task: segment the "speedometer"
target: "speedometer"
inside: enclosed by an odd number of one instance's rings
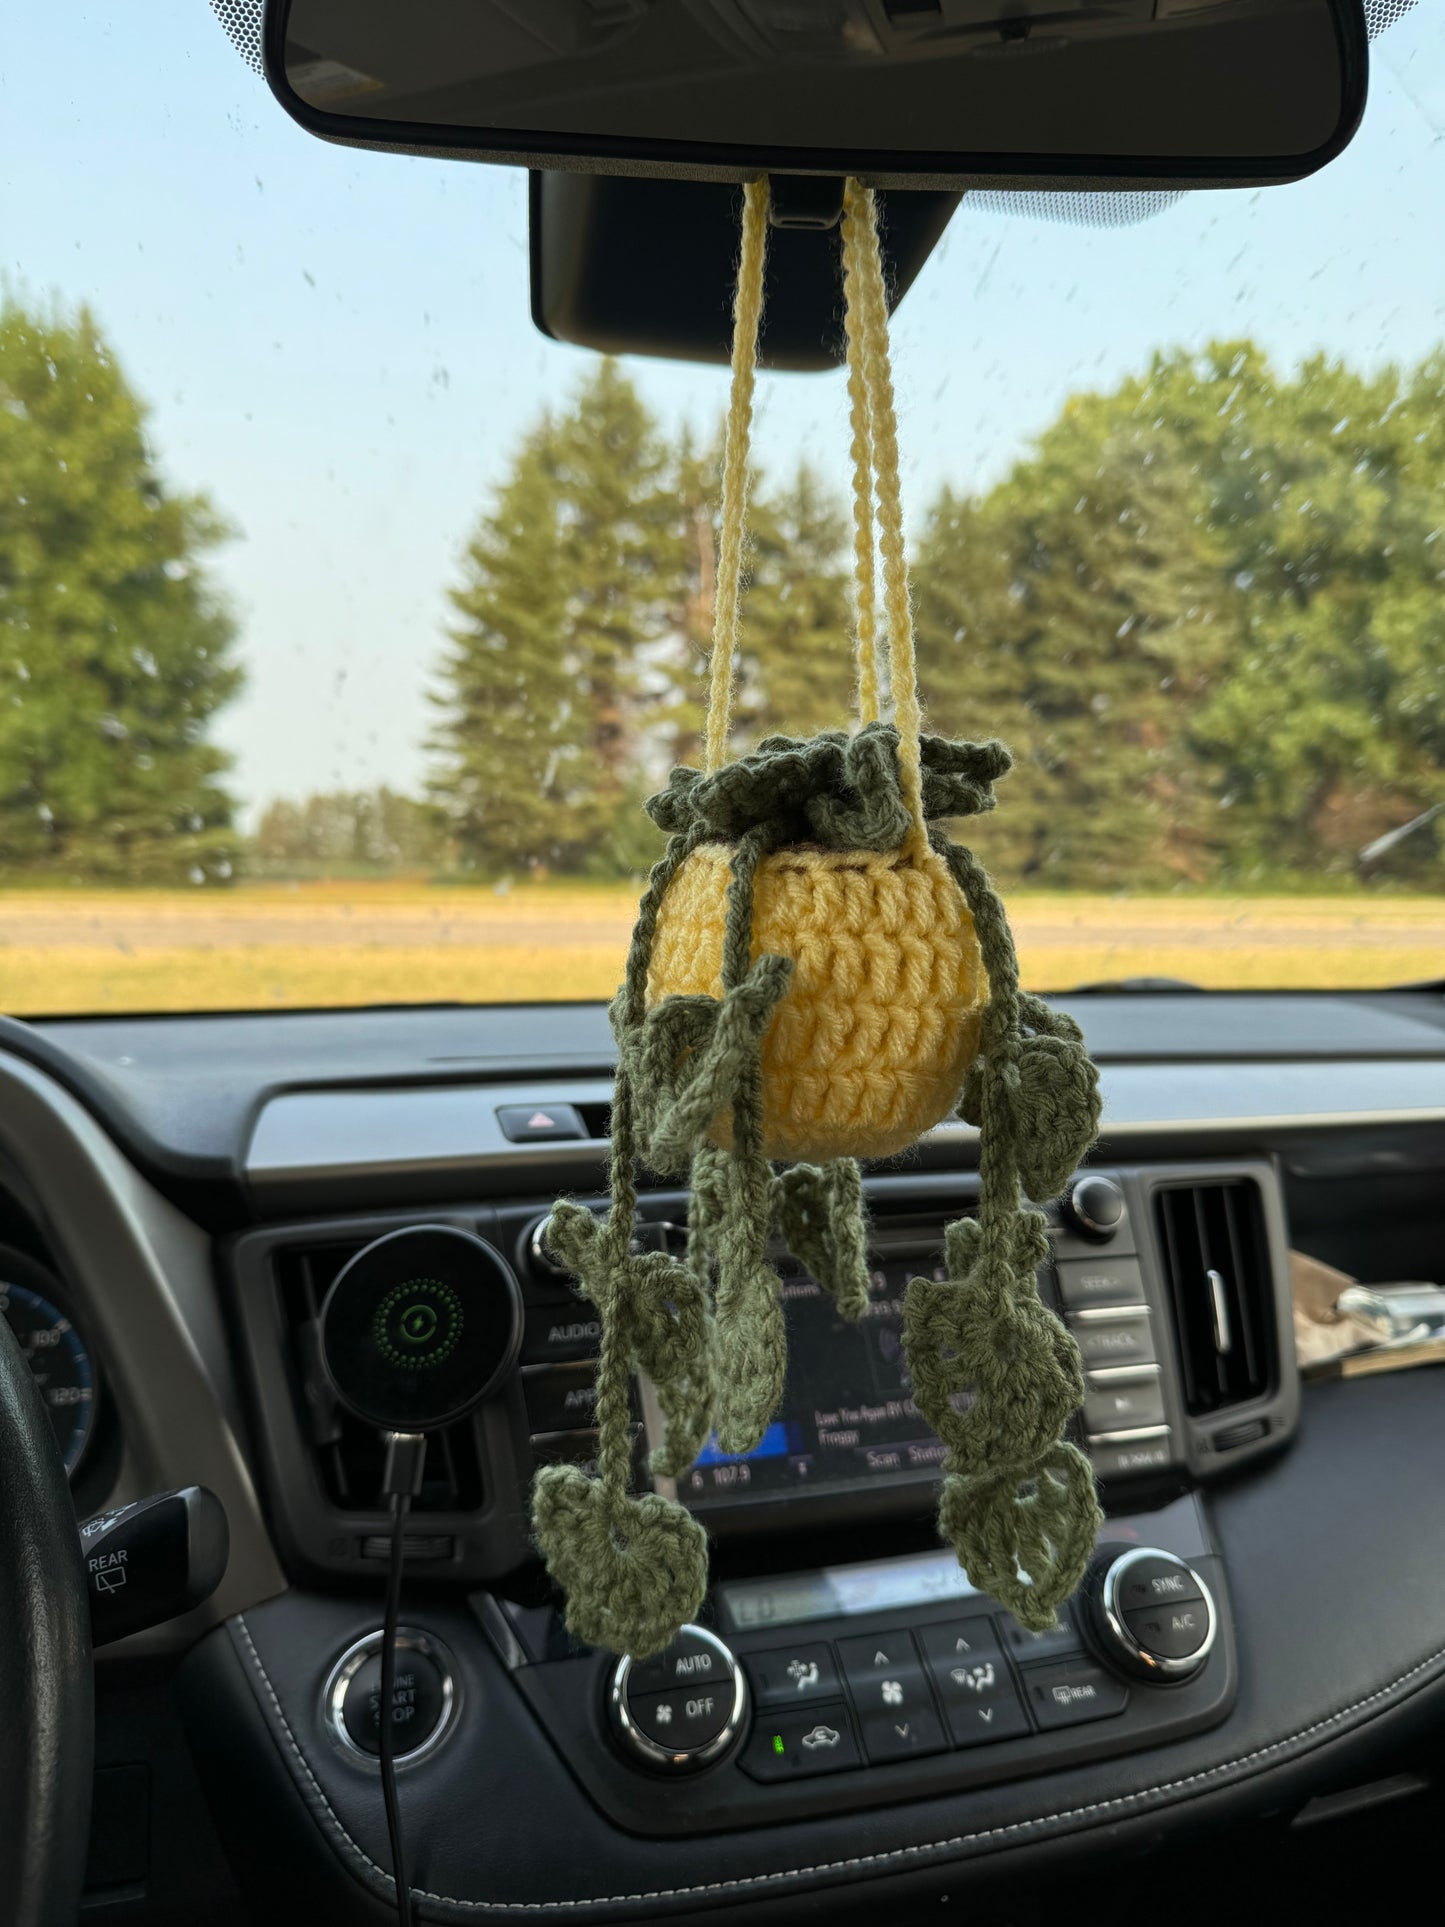
[[[46,1406],[67,1474],[73,1476],[90,1442],[96,1417],[97,1381],[93,1360],[82,1336],[62,1306],[63,1290],[51,1273],[24,1255],[0,1246],[0,1312],[19,1341]]]

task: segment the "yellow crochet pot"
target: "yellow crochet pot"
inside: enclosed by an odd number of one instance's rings
[[[791,982],[762,1044],[764,1156],[781,1160],[821,1162],[840,1157],[882,1158],[905,1150],[951,1111],[976,1051],[988,988],[972,917],[943,859],[932,849],[880,853],[791,847],[762,859],[754,883],[752,956],[786,955],[795,961]],[[675,875],[661,903],[647,984],[648,1007],[673,994],[723,995],[721,969],[731,849],[711,842],[692,852]],[[730,1120],[725,1113],[712,1128],[715,1142],[730,1146]]]

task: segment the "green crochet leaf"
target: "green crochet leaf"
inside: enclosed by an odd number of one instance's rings
[[[722,1452],[741,1456],[756,1448],[772,1420],[783,1394],[786,1369],[786,1331],[776,1272],[760,1261],[736,1272],[723,1271],[719,1286],[716,1319],[716,1353],[717,1365],[715,1429]]]
[[[707,1581],[707,1544],[703,1529],[680,1504],[650,1492],[634,1499],[586,1476],[578,1467],[561,1465],[541,1468],[534,1483],[533,1512],[535,1534],[550,1573],[566,1594],[565,1622],[570,1633],[585,1644],[642,1657],[664,1648],[682,1624],[697,1618]]]
[[[1084,1575],[1104,1518],[1095,1497],[1092,1466],[1074,1444],[1060,1441],[1043,1461],[1028,1469],[1006,1465],[972,1474],[947,1471],[939,1511],[940,1533],[954,1548],[972,1583],[1001,1602],[1029,1630],[1047,1631],[1057,1623],[1057,1607],[1075,1591]]]
[[[807,1271],[836,1300],[841,1317],[851,1321],[862,1317],[868,1308],[870,1280],[867,1259],[867,1231],[860,1170],[855,1160],[839,1159],[822,1166],[801,1164],[784,1171],[774,1182],[775,1216],[782,1240]]]
[[[642,1150],[653,1168],[664,1175],[685,1169],[719,1115],[735,1102],[742,1077],[757,1060],[762,1036],[791,979],[794,966],[790,958],[770,955],[758,959],[743,982],[719,1000],[689,995],[666,998],[652,1010],[624,1047],[642,1111]]]
[[[701,830],[717,840],[734,842],[752,830],[766,829],[771,845],[802,844],[836,850],[888,851],[902,847],[911,823],[898,778],[898,731],[890,724],[873,723],[853,735],[830,730],[809,738],[767,737],[749,755],[710,775],[683,766],[671,770],[666,788],[648,799],[645,808],[658,826],[675,835]],[[982,813],[995,807],[993,784],[1011,768],[1010,753],[997,741],[961,742],[926,735],[921,742],[923,806],[929,821]]]

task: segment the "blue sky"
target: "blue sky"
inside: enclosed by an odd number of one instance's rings
[[[289,122],[231,48],[204,0],[146,0],[144,7],[51,0],[7,20],[0,83],[0,280],[15,294],[91,302],[131,379],[153,407],[152,436],[163,470],[176,484],[204,487],[240,533],[214,564],[240,619],[248,691],[220,726],[249,815],[272,795],[421,777],[429,679],[458,554],[519,432],[584,373],[588,357],[537,336],[528,317],[525,176],[518,171],[355,153],[311,140]],[[1416,357],[1445,337],[1445,46],[1439,33],[1442,0],[1425,0],[1377,45],[1366,125],[1350,151],[1311,182],[1261,193],[1200,194],[1138,228],[1094,231],[963,209],[900,311],[894,334],[908,505],[915,519],[940,482],[978,487],[1006,468],[1076,387],[1109,387],[1160,346],[1249,332],[1287,363],[1322,348],[1364,364]],[[843,480],[846,400],[839,378],[765,377],[760,386],[759,459],[777,467],[804,453]],[[664,420],[709,426],[724,405],[720,372],[638,360],[630,368]]]

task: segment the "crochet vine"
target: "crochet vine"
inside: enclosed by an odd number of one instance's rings
[[[767,226],[767,184],[745,191],[704,768],[678,768],[645,807],[670,840],[648,881],[611,1018],[618,1049],[607,1216],[564,1200],[553,1209],[547,1243],[601,1316],[595,1479],[573,1465],[542,1468],[533,1491],[536,1536],[578,1639],[641,1656],[661,1648],[700,1607],[708,1576],[705,1533],[679,1502],[632,1487],[631,1377],[649,1378],[665,1421],[652,1472],[675,1479],[714,1432],[724,1453],[745,1454],[761,1440],[783,1393],[787,1338],[772,1251],[786,1248],[852,1320],[868,1311],[867,1231],[858,1158],[894,1156],[956,1108],[980,1130],[979,1212],[947,1227],[945,1278],[910,1281],[903,1336],[915,1401],[946,1447],[938,1522],[972,1580],[1034,1628],[1046,1628],[1083,1573],[1100,1521],[1088,1460],[1062,1434],[1084,1393],[1077,1345],[1035,1291],[1047,1247],[1043,1215],[1025,1202],[1055,1196],[1093,1140],[1099,1116],[1097,1078],[1075,1023],[1021,990],[1008,920],[981,864],[943,826],[991,809],[1011,759],[1000,742],[952,742],[923,734],[914,670],[884,296],[873,195],[852,181],[845,192],[843,247],[854,478],[859,730],[774,738],[726,763],[738,629],[749,431]],[[691,1185],[686,1256],[632,1249],[639,1165]],[[875,530],[883,587],[882,623],[875,596]],[[879,717],[884,686],[891,686],[894,721]]]

